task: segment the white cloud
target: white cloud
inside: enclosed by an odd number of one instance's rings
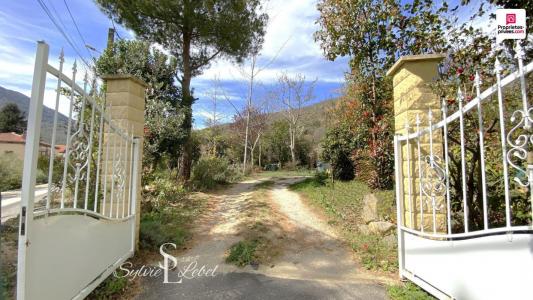
[[[274,0],[269,2],[269,9],[268,13],[270,18],[265,37],[265,42],[262,53],[268,57],[274,57],[282,47],[280,55],[286,58],[293,59],[300,57],[313,56],[318,57],[322,55],[320,49],[313,39],[313,34],[318,28],[315,21],[319,14],[316,8],[316,0],[294,0],[290,1],[284,0]]]
[[[280,73],[285,71],[290,74],[302,73],[309,79],[319,78],[319,80],[327,82],[344,82],[344,69],[338,69],[338,75],[324,75],[322,71],[332,65],[323,58],[319,45],[314,41],[313,34],[319,28],[315,22],[319,15],[316,5],[316,0],[273,0],[268,2],[265,11],[270,15],[260,60],[256,67],[263,67],[274,58],[276,58],[271,65],[259,74],[256,80],[268,83],[274,82]],[[226,60],[221,59],[213,63],[199,78],[204,79],[210,79],[217,75],[224,80],[246,80],[238,68],[250,69],[249,63],[239,67]],[[291,62],[281,64],[280,61]]]

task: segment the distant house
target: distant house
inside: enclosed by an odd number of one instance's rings
[[[66,151],[66,145],[56,145],[55,148],[56,149],[55,152],[56,156],[64,156],[64,155]]]
[[[26,138],[24,134],[18,134],[14,132],[7,132],[3,133],[0,133],[0,155],[3,155],[11,153],[17,157],[22,160],[24,159],[24,149],[26,141]],[[49,156],[50,154],[51,145],[40,141],[39,148],[39,154],[42,155]],[[56,146],[58,156],[63,154],[57,150],[61,150],[64,152],[65,145],[60,145]]]

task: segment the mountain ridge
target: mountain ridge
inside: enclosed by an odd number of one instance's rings
[[[0,85],[0,109],[9,103],[15,103],[22,112],[27,119],[30,101],[29,97],[19,92],[5,88]],[[54,114],[54,110],[45,106],[44,105],[43,110],[41,126],[41,141],[48,143],[51,143]],[[58,112],[58,119],[56,135],[56,144],[66,144],[66,130],[68,122],[68,117]]]

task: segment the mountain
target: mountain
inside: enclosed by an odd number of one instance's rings
[[[329,99],[321,102],[302,107],[301,118],[301,125],[305,128],[301,137],[312,145],[313,150],[318,151],[320,144],[324,137],[327,129],[330,124],[334,122],[334,117],[330,112],[338,103],[339,99]],[[274,112],[268,113],[267,118],[267,125],[286,119],[281,111]],[[222,133],[231,135],[232,133],[231,123],[226,123],[218,125]],[[197,131],[201,132],[210,129],[208,128],[204,128]]]
[[[0,86],[0,110],[6,103],[15,103],[24,114],[26,119],[30,102],[30,98],[23,94],[15,91],[4,88]],[[43,108],[41,132],[41,140],[47,143],[51,143],[52,132],[54,116],[54,110],[44,106]],[[56,134],[56,144],[66,144],[66,130],[68,121],[68,117],[60,113],[58,115],[58,124]]]
[[[338,99],[329,99],[321,102],[306,106],[302,108],[301,122],[305,130],[302,137],[307,140],[313,145],[317,147],[324,137],[328,126],[332,122],[331,117],[330,110],[333,109],[338,101]],[[284,119],[284,117],[281,112],[274,112],[267,118],[272,122]]]

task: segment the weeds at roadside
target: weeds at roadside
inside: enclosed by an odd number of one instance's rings
[[[240,267],[243,267],[249,264],[254,263],[256,247],[257,249],[259,242],[258,240],[242,240],[235,244],[230,248],[229,254],[226,259],[226,263],[232,263]]]
[[[393,300],[434,300],[435,298],[417,286],[409,282],[400,285],[388,286],[387,290],[389,297]]]
[[[115,299],[124,292],[127,288],[128,284],[128,280],[126,277],[116,276],[112,274],[102,282],[96,289],[92,291],[88,298],[91,299]],[[117,271],[117,274],[122,275],[126,274],[122,271]]]
[[[17,257],[18,237],[19,217],[8,220],[3,224],[1,224],[0,249],[1,254],[0,255],[0,299],[15,299],[16,276],[17,270]]]

